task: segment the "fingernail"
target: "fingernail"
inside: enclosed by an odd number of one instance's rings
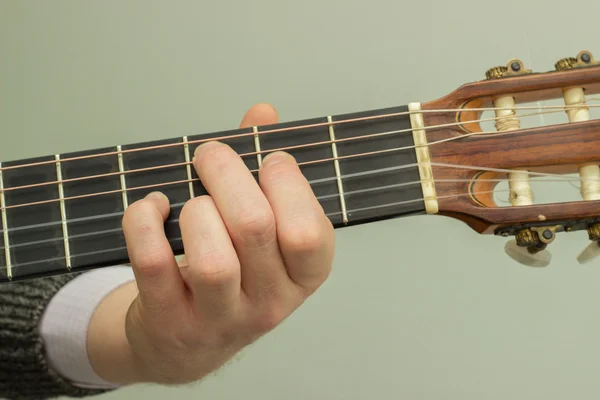
[[[264,157],[262,165],[264,166],[266,164],[272,165],[281,162],[291,162],[289,161],[295,162],[295,158],[288,153],[281,151],[276,151],[272,153],[270,153]]]
[[[167,198],[167,196],[160,192],[150,192],[146,197],[146,199],[149,199],[162,200],[166,198]]]

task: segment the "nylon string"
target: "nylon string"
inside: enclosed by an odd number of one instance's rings
[[[418,199],[398,202],[394,202],[375,206],[359,208],[347,211],[348,214],[359,212],[391,207],[408,204],[423,200],[425,199]],[[64,261],[66,257],[62,256],[63,257],[57,257],[10,265],[13,270],[22,267],[57,261]],[[68,258],[71,260],[82,257],[126,250],[128,247],[118,247],[120,248],[115,248],[72,255]],[[438,199],[461,197],[466,196],[493,193],[497,191],[482,191],[480,192],[459,194],[455,195],[439,196]],[[169,242],[173,242],[182,241],[181,237],[168,239]],[[340,215],[343,212],[336,212],[334,213],[325,214],[329,217]],[[179,219],[175,219],[170,222],[176,223],[179,222]],[[61,237],[56,240],[63,240]],[[506,192],[509,190],[500,190]]]
[[[347,138],[330,141],[301,145],[278,149],[269,150],[269,152],[297,148],[315,146],[350,140],[356,140],[373,137],[413,131],[413,128],[365,135],[353,138]],[[407,146],[398,148],[355,154],[333,158],[309,161],[298,165],[306,165],[338,159],[352,158],[417,148],[417,146]],[[482,135],[502,135],[514,133],[519,131],[501,132],[471,132],[455,138],[444,139],[430,143],[429,145],[436,145],[452,140],[457,140],[463,137]],[[456,168],[502,172],[513,172],[511,170],[488,168],[480,166],[472,166],[436,163],[429,164],[451,168]],[[406,186],[421,183],[421,181],[416,181],[394,185],[389,185],[349,192],[344,195],[351,195],[387,189],[400,186]],[[578,105],[568,106],[511,107],[510,109],[520,109],[559,108],[559,111],[540,112],[522,116],[534,116],[549,113],[559,112]],[[392,203],[352,210],[347,213],[354,213],[371,209],[388,207],[425,200],[421,198],[413,200]],[[527,175],[555,177],[560,179],[555,181],[579,182],[579,178],[569,178],[562,175],[542,173],[527,171]],[[416,167],[420,164],[413,164],[397,167],[385,168],[380,170],[364,172],[342,176],[344,178],[354,176],[374,174],[388,170]],[[416,113],[427,112],[482,111],[501,109],[499,108],[481,108],[475,109],[421,110]],[[172,182],[167,182],[139,187],[127,188],[125,191],[142,189],[189,182],[200,179]],[[334,122],[335,124],[388,117],[392,115],[406,115],[412,112],[399,113]],[[13,205],[1,209],[5,209],[28,206],[50,202],[70,200],[68,198],[48,200],[47,201]],[[56,223],[38,224],[24,227],[12,228],[6,231],[22,230],[62,223],[61,221]],[[41,244],[56,240],[63,240],[63,237],[49,240],[32,242],[11,246],[10,248]],[[429,130],[456,125],[463,125],[463,122],[448,123],[424,128]],[[105,234],[122,230],[116,229],[75,236],[70,238]],[[451,198],[488,193],[496,193],[500,191],[457,194],[444,197]],[[119,190],[72,197],[75,198],[88,197],[111,193],[119,193],[125,190]],[[260,134],[264,134],[287,130],[296,130],[304,127],[292,127],[260,132]],[[27,167],[41,164],[36,163],[10,167],[1,167],[0,171]],[[337,179],[339,177],[331,177],[310,181],[311,185]],[[21,264],[12,265],[12,268],[33,264],[54,261],[50,259]],[[68,182],[68,179],[54,182],[46,182],[33,186],[38,186]],[[109,214],[105,214],[81,219],[79,220],[106,218]],[[468,121],[470,123],[496,120],[500,118],[491,118]],[[319,200],[330,198],[339,198],[339,194],[320,196]],[[181,163],[163,166],[151,167],[156,169],[189,164]],[[94,252],[72,256],[70,259],[100,253]],[[26,188],[32,186],[23,186],[14,188],[4,189],[4,192]],[[100,157],[111,154],[118,154],[119,152],[105,153],[85,158]],[[243,153],[239,156],[250,156],[266,152]],[[90,177],[82,177],[81,180],[107,176],[99,175]],[[311,127],[317,125],[327,126],[333,123],[325,123],[323,124],[313,124],[305,127]],[[61,159],[62,163],[81,158]],[[196,142],[219,140],[218,138],[200,140]],[[142,151],[151,150],[152,148],[142,148],[134,151]],[[478,181],[504,181],[500,179],[490,180],[482,179]],[[457,179],[448,181],[458,182],[471,181]],[[55,161],[41,162],[49,165],[57,162]],[[123,212],[110,214],[112,216],[123,215]],[[101,252],[117,251],[122,249],[112,249]],[[131,170],[124,173],[135,173],[137,170]],[[327,214],[330,217],[341,213]],[[182,206],[182,203],[171,206],[175,207]],[[160,148],[168,146],[154,146],[153,148]],[[171,145],[183,145],[183,143],[175,143]],[[594,105],[586,105],[586,107],[594,107]],[[259,170],[251,170],[252,174]],[[56,260],[64,260],[63,256]],[[178,220],[171,220],[170,222],[178,222]],[[437,182],[444,182],[444,180],[437,180]],[[445,196],[438,196],[439,200]],[[231,138],[241,137],[236,135]],[[0,251],[5,249],[1,246]],[[170,240],[180,240],[180,238]]]
[[[371,188],[345,192],[344,197],[360,194],[370,193],[414,185],[423,183],[422,179],[416,181],[378,186]],[[66,222],[71,224],[77,222],[89,222],[93,220],[115,217],[122,217],[125,212],[115,212],[113,213],[68,220]],[[36,245],[51,243],[58,241],[63,241],[65,237],[61,236],[60,237],[11,245],[11,249]],[[69,236],[69,239],[75,239],[121,232],[121,228],[104,230]],[[31,225],[7,229],[8,232],[22,231],[44,227],[48,227],[61,225],[62,221],[48,223]],[[349,211],[348,213],[412,203],[425,200],[423,197],[417,199],[369,207],[362,209],[357,209]],[[438,196],[439,199],[491,193],[507,192],[509,190],[494,190],[496,191],[474,192],[454,195],[442,196]],[[579,178],[569,178],[561,175],[557,175],[562,179],[548,180],[542,182],[579,182]],[[379,170],[352,174],[345,177],[372,175],[379,173],[383,170],[391,170],[391,167]],[[318,196],[317,200],[322,201],[330,199],[338,200],[340,195],[336,193],[326,195]],[[471,182],[471,179],[443,179],[435,181],[440,183],[457,182]],[[502,179],[478,179],[477,182],[502,182]],[[171,205],[171,209],[175,209],[183,207],[186,203],[176,203]],[[323,179],[308,182],[312,185],[317,183],[324,183]],[[341,214],[341,212],[326,214],[329,217]],[[165,221],[168,223],[174,223],[179,221],[179,219]],[[541,178],[553,174],[544,174],[540,173]],[[0,230],[1,234],[5,230]],[[0,247],[1,251],[5,247]]]
[[[71,200],[132,191],[193,182],[200,179],[193,179],[165,182],[149,185],[99,192],[76,196],[67,197],[0,207],[0,211],[4,209],[17,208]],[[20,186],[12,188],[3,188],[4,193],[21,189],[28,189],[41,186],[62,184],[77,181],[120,175],[124,175],[137,172],[143,172],[188,165],[194,163],[192,161],[119,172],[50,182],[44,182],[37,184]],[[274,149],[266,151],[243,153],[239,155],[241,158],[269,152],[281,151],[341,142],[401,133],[412,133],[413,128],[402,129],[365,135],[352,138],[346,138]],[[401,151],[415,149],[420,146],[413,145],[402,147],[348,155],[314,160],[298,163],[300,166],[332,161]],[[472,132],[457,136],[439,140],[428,143],[428,147],[473,136],[501,136],[519,133],[518,130],[502,132],[492,131]],[[463,125],[462,121],[428,127],[429,130],[458,125]],[[547,113],[554,113],[560,111],[551,111],[520,116],[535,116]],[[470,122],[479,122],[487,120],[495,120],[501,117],[486,118]],[[67,158],[60,161],[63,163],[72,159]],[[30,166],[35,164],[28,164],[20,167]],[[8,170],[16,167],[4,167]],[[179,146],[185,143],[174,143]],[[56,161],[48,161],[48,163],[56,163]],[[258,170],[252,170],[249,172],[258,172]],[[271,131],[263,131],[267,133]]]
[[[205,139],[199,139],[182,143],[175,143],[109,152],[61,159],[62,164],[73,161],[139,152],[194,144],[198,144],[210,141],[221,141],[246,137],[253,137],[258,134],[260,135],[320,127],[335,126],[354,122],[369,121],[393,117],[412,115],[412,114],[484,111],[544,109],[550,109],[554,111],[534,113],[529,115],[522,115],[519,117],[530,116],[535,116],[550,113],[555,113],[575,108],[585,107],[586,108],[598,108],[600,105],[596,104],[588,104],[589,101],[600,101],[600,97],[591,97],[586,100],[586,103],[577,103],[572,105],[550,106],[526,106],[504,107],[470,108],[440,109],[407,111],[366,117],[354,118],[338,121],[309,124],[284,128],[277,128],[263,131],[224,136],[215,138]],[[51,164],[56,164],[57,160],[48,160],[20,165],[0,167],[0,171],[4,171]],[[453,125],[463,125],[467,123],[472,123],[497,120],[504,117],[492,117],[492,118],[453,123]],[[450,125],[445,124],[422,128],[418,130],[433,129]]]

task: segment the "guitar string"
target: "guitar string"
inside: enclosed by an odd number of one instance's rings
[[[416,167],[418,164],[411,164],[407,165],[401,165],[376,169],[341,175],[340,178],[347,179],[372,175],[379,173],[383,174],[389,172],[398,171],[404,169]],[[70,223],[89,222],[99,218],[117,216],[122,216],[123,212],[118,213],[103,214],[92,216],[69,219],[65,222]],[[42,228],[49,227],[62,224],[61,220],[56,222],[53,222],[37,224],[12,228],[8,230],[9,233],[31,229]],[[309,185],[312,187],[325,183],[335,182],[338,178],[337,175],[325,178],[320,178],[308,181]],[[1,229],[0,232],[4,232]]]
[[[386,185],[346,192],[344,194],[344,198],[347,199],[352,196],[368,193],[372,193],[420,184],[427,181],[421,180],[415,181]],[[68,239],[72,240],[95,236],[99,236],[121,232],[123,228],[117,228],[74,235],[69,235]],[[10,245],[9,248],[12,249],[63,241],[64,237],[62,235],[59,237]],[[105,219],[116,217],[121,218],[125,212],[115,212],[107,214],[84,218],[77,220],[70,220],[64,221],[70,224],[77,222],[90,222],[90,220]],[[341,197],[338,193],[316,196],[318,201],[337,200]],[[443,179],[435,182],[440,183],[466,183],[473,181],[470,179]],[[29,226],[29,229],[61,225],[62,221]],[[175,203],[170,205],[171,212],[183,207],[186,203]],[[503,179],[478,179],[477,182],[503,182]],[[534,182],[541,182],[545,183],[554,182],[563,182],[566,180],[547,180],[539,181],[534,178],[529,181]],[[8,232],[20,231],[27,230],[28,226],[16,228],[8,229]],[[490,193],[499,193],[509,191],[507,190],[495,190]],[[471,195],[483,194],[489,192],[471,192]],[[177,222],[180,220],[167,220],[165,224]],[[424,200],[424,198],[418,198],[409,202],[415,202]],[[572,181],[579,181],[579,178],[573,178]],[[0,245],[0,251],[6,248]],[[5,231],[0,229],[0,235]]]
[[[359,208],[347,211],[350,214],[378,209],[404,205],[413,203],[424,200],[423,198],[419,199],[389,203],[380,205]],[[14,271],[20,268],[37,264],[48,263],[57,261],[64,262],[65,260],[65,256],[60,257],[56,257],[16,264],[11,265],[11,269]],[[120,247],[118,248],[108,249],[72,255],[68,258],[71,260],[78,258],[95,255],[127,250],[127,247]],[[452,198],[475,195],[495,193],[495,191],[483,191],[479,192],[458,194],[438,197],[439,199]],[[341,210],[340,212],[337,212],[326,214],[328,218],[342,214]],[[168,239],[169,242],[183,240],[180,237]],[[174,219],[173,222],[178,222],[178,219]],[[506,192],[509,190],[501,190]]]
[[[419,167],[418,163],[408,164],[382,168],[341,175],[340,178],[347,180],[354,178],[399,171],[405,169]],[[62,224],[62,221],[51,222],[17,227],[8,229],[9,233],[31,229],[44,228]],[[528,174],[536,177],[552,177],[557,178],[557,181],[573,182],[578,178],[570,178],[564,175],[558,175],[531,171],[527,171]],[[67,223],[89,222],[105,216],[110,217],[118,214],[105,214],[103,215],[92,216],[70,219],[66,220]],[[325,178],[319,178],[307,182],[313,187],[325,183],[337,182],[338,176],[332,176]],[[511,170],[491,169],[491,172],[512,172]],[[441,164],[440,166],[450,167],[454,164]],[[482,167],[466,167],[476,170]]]
[[[165,169],[193,165],[193,161],[187,161],[142,168],[80,177],[60,180],[43,182],[0,189],[0,193],[34,188],[46,186],[71,183],[116,176],[124,176],[131,175],[135,173],[148,172]],[[403,133],[412,133],[415,128],[408,128],[404,129],[383,132],[363,135],[355,137],[343,138],[303,144],[283,147],[273,149],[257,151],[239,154],[240,158],[249,157],[253,157],[279,151],[287,151],[348,142],[364,139],[369,139]],[[430,126],[423,129],[432,131],[438,129],[461,125],[465,124],[462,122],[449,123]],[[521,118],[561,112],[562,110],[557,111],[550,111],[525,114],[518,116]],[[507,117],[490,117],[490,118],[475,120],[471,123],[493,121]],[[496,131],[491,132],[476,132],[479,134],[485,134],[489,136],[499,133]],[[69,159],[53,160],[54,163],[61,163]],[[456,136],[456,141],[460,138]]]
[[[199,177],[194,179],[190,179],[175,181],[171,181],[148,185],[133,187],[129,187],[125,189],[118,189],[62,198],[45,200],[33,202],[0,207],[0,211],[26,207],[74,200],[95,197],[105,195],[136,191],[146,189],[153,189],[163,187],[200,181]],[[408,146],[404,147],[371,152],[354,154],[346,156],[341,156],[298,163],[299,166],[307,165],[340,159],[345,159],[361,157],[386,153],[414,148],[416,146]],[[470,166],[454,164],[440,163],[432,163],[427,164],[434,166],[463,169],[488,171],[495,172],[510,173],[515,171],[508,169],[501,169],[478,166]],[[563,175],[528,171],[526,173],[530,175],[549,176],[568,181],[569,179]],[[404,165],[407,167],[426,165],[426,163],[415,163]],[[501,133],[502,135],[514,133],[515,131]],[[255,169],[248,172],[255,173],[259,171]],[[594,181],[598,179],[588,178],[584,179]]]
[[[155,184],[108,191],[91,193],[82,195],[66,197],[19,204],[7,205],[0,208],[0,211],[5,210],[65,201],[94,197],[98,196],[159,187],[200,181],[198,178],[184,180],[163,182]],[[298,163],[299,166],[303,166],[332,161],[363,157],[401,151],[415,149],[420,146],[414,145],[406,146],[368,152],[328,158],[313,160]],[[427,145],[428,147],[473,136],[496,136],[513,135],[519,133],[518,129],[513,131],[499,132],[472,132],[431,142]],[[258,172],[257,168],[249,172]],[[252,154],[258,154],[256,153],[246,153],[243,155]],[[64,183],[64,181],[57,181],[57,183]],[[562,175],[553,175],[559,177]]]
[[[600,105],[588,104],[589,101],[599,101],[600,97],[588,97],[585,102],[576,103],[572,105],[550,106],[526,106],[504,107],[463,108],[447,109],[415,110],[364,117],[352,118],[338,121],[308,124],[283,128],[273,128],[262,131],[224,136],[214,138],[193,140],[186,143],[182,142],[151,146],[141,148],[129,149],[82,156],[70,157],[60,160],[61,163],[123,154],[161,149],[172,147],[189,145],[212,141],[221,141],[274,133],[321,127],[335,126],[348,123],[369,121],[387,118],[417,114],[430,113],[436,113],[486,111],[512,110],[545,109],[554,109],[558,112],[580,107],[591,108],[595,108],[600,107]],[[9,166],[0,166],[0,171],[5,171],[52,164],[56,164],[58,160],[47,160],[19,165]],[[460,122],[462,125],[470,123],[478,122],[478,120]]]

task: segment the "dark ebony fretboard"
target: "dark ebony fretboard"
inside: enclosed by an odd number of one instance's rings
[[[424,213],[424,205],[416,159],[409,115],[403,115],[339,124],[335,122],[358,118],[407,112],[407,106],[327,117],[268,126],[177,138],[3,163],[0,177],[2,208],[0,247],[0,283],[82,270],[129,262],[120,223],[126,207],[153,191],[159,190],[168,196],[172,205],[170,217],[164,227],[175,252],[179,254],[183,251],[178,222],[180,209],[191,197],[206,194],[193,168],[186,165],[201,140],[226,136],[238,136],[224,141],[240,154],[255,153],[258,148],[265,153],[276,149],[331,141],[332,137],[343,141],[287,150],[301,163],[317,160],[329,161],[300,165],[324,209],[336,228],[396,217]],[[257,170],[261,158],[254,154],[242,157],[250,170]],[[172,144],[179,145],[134,152],[126,150]],[[397,132],[374,137],[344,141],[344,139],[389,132]],[[289,126],[295,129],[272,133],[260,133]],[[383,151],[383,153],[347,158],[347,156]],[[167,167],[141,172],[131,172],[136,170],[163,166]],[[111,154],[88,159],[80,156]],[[27,165],[46,161],[53,162],[35,166]],[[31,185],[39,186],[19,189],[10,189]],[[318,127],[302,128],[314,124],[322,124]],[[63,182],[41,186],[45,182]],[[405,147],[409,149],[394,151],[386,151]],[[334,162],[334,150],[339,158]],[[152,186],[141,190],[135,187]]]

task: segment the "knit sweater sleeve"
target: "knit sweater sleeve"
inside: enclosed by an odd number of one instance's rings
[[[0,285],[0,398],[11,400],[38,400],[51,399],[63,396],[75,398],[88,397],[104,393],[104,389],[85,389],[75,386],[57,373],[50,365],[46,357],[46,351],[38,326],[45,310],[53,296],[65,285],[80,274],[66,274],[59,276],[49,277],[20,282],[14,282]]]

